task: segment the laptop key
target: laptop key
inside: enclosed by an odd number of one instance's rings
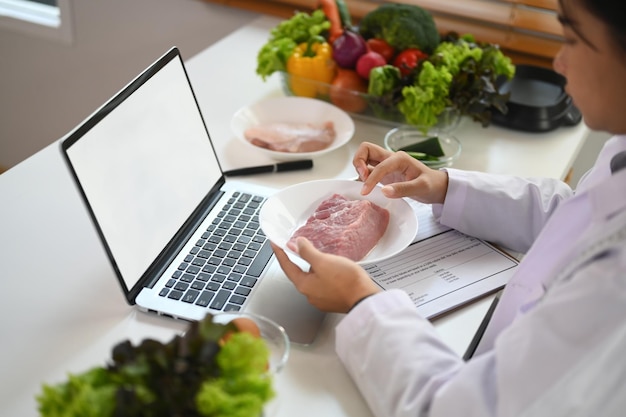
[[[200,292],[198,290],[190,289],[184,295],[182,299],[183,302],[192,303],[195,301],[198,296]]]
[[[198,299],[195,304],[202,307],[207,307],[211,301],[215,294],[215,292],[211,291],[203,291]]]
[[[225,306],[223,311],[227,312],[234,311],[238,311],[242,308],[240,306],[233,304],[229,304]]]
[[[195,289],[196,290],[203,290],[206,284],[207,283],[200,280],[196,280],[191,283],[191,288]]]
[[[239,295],[232,295],[229,300],[230,303],[238,304],[239,305],[243,305],[245,299],[246,298]]]
[[[231,281],[237,282],[241,279],[242,275],[238,273],[233,273],[229,274],[227,279]]]
[[[259,252],[257,257],[254,260],[248,269],[247,274],[255,277],[259,277],[272,256],[273,252],[268,239],[266,241]]]
[[[193,281],[195,279],[195,275],[187,273],[186,273],[181,276],[180,281],[189,283]]]
[[[203,272],[208,274],[212,273],[216,270],[216,266],[212,265],[205,265],[202,269]]]
[[[168,294],[168,298],[178,300],[182,297],[183,293],[182,291],[174,290],[173,290]]]
[[[192,264],[193,265],[202,267],[205,263],[205,259],[204,259],[200,257],[197,257],[193,259]]]
[[[254,258],[256,256],[257,252],[258,251],[250,250],[248,249],[243,252],[243,256],[249,258]]]
[[[203,281],[205,282],[210,280],[211,276],[209,274],[205,273],[199,273],[197,277],[198,280]]]
[[[222,289],[218,291],[218,292],[211,303],[209,307],[212,309],[220,310],[223,308],[227,301],[231,293],[231,291],[230,291]]]
[[[212,277],[211,281],[214,282],[222,283],[226,279],[226,275],[220,274],[216,274]]]
[[[220,249],[218,249],[213,252],[213,254],[214,256],[220,258],[225,258],[227,254],[227,251]]]
[[[211,252],[205,249],[203,249],[198,252],[197,257],[205,259],[207,259],[210,257],[211,253]]]
[[[239,295],[246,296],[250,294],[251,290],[250,288],[241,286],[239,286],[235,289],[234,293]]]
[[[246,266],[237,264],[233,268],[233,272],[235,272],[241,274],[245,273],[246,269],[247,269]]]
[[[243,277],[240,283],[243,286],[251,288],[255,285],[258,280],[256,278],[248,276],[244,277]]]

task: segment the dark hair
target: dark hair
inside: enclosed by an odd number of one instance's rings
[[[608,27],[609,31],[619,47],[626,53],[626,2],[623,0],[575,0],[596,17],[604,22]],[[567,0],[561,0],[562,5]]]

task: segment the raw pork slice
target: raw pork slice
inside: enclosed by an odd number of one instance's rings
[[[251,127],[245,130],[244,135],[247,140],[253,144],[260,147],[280,152],[313,152],[327,148],[334,140],[336,136],[333,122],[329,121],[320,126],[315,126],[311,124],[307,124],[273,123]]]
[[[323,201],[303,226],[297,229],[290,239],[287,245],[293,248],[296,238],[302,236],[307,238],[319,251],[346,257],[354,261],[358,261],[364,258],[383,236],[389,223],[390,214],[387,210],[367,200],[350,200],[339,194],[335,194],[329,198]]]

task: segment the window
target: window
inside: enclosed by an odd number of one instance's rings
[[[70,0],[0,0],[0,29],[8,29],[13,31],[61,41],[67,43],[72,43],[72,38],[70,4]]]
[[[460,33],[472,33],[478,40],[499,44],[505,53],[513,58],[514,62],[518,64],[524,63],[551,67],[552,60],[558,51],[562,42],[560,25],[556,18],[557,0],[394,0],[395,3],[414,4],[432,12],[440,32],[445,33],[452,31]],[[318,0],[271,0],[260,2],[253,0],[205,0],[275,15],[281,17],[289,17],[297,10],[309,12],[316,7]],[[355,23],[367,13],[387,1],[373,0],[345,0]]]

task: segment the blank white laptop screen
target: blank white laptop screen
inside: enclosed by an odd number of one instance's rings
[[[128,289],[132,288],[153,261],[222,175],[205,127],[192,92],[187,84],[185,71],[178,58],[169,62],[96,124],[66,151],[80,177],[79,180]]]

